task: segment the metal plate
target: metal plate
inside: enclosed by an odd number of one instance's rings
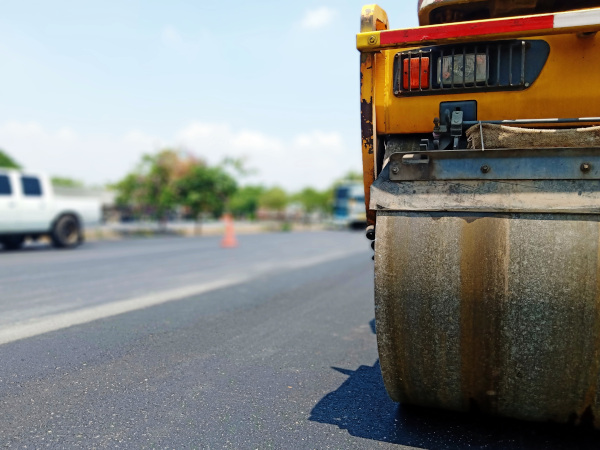
[[[395,153],[390,156],[390,181],[444,180],[589,180],[600,179],[600,148],[557,148],[473,150],[460,150],[428,151],[409,153]]]
[[[371,186],[369,210],[418,211],[458,211],[484,212],[565,213],[600,214],[600,180],[476,180],[423,180],[399,182],[390,180],[389,163],[384,168],[379,176]]]

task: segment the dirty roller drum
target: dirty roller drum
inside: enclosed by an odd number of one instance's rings
[[[598,180],[451,180],[390,182],[389,164],[373,184],[371,204],[377,204],[375,271],[375,292],[377,335],[382,373],[388,393],[395,401],[465,411],[472,410],[529,420],[600,424],[600,405],[598,397],[600,337]],[[473,157],[471,151],[465,150],[463,158]],[[522,158],[527,159],[527,150],[520,150]]]

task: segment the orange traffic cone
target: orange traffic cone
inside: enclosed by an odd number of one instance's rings
[[[234,228],[233,220],[231,214],[224,214],[225,229],[225,233],[223,238],[221,242],[221,248],[230,248],[237,247],[238,245],[235,235]]]

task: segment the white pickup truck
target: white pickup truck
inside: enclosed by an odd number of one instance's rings
[[[74,247],[83,242],[83,227],[99,223],[101,214],[100,203],[95,199],[60,197],[55,195],[49,178],[41,174],[0,168],[0,243],[6,250],[14,250],[20,248],[28,236],[35,240],[44,235],[49,236],[54,246],[63,248]]]

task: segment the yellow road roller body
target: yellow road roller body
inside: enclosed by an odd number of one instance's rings
[[[382,373],[387,391],[395,401],[465,411],[472,410],[535,421],[589,422],[600,428],[600,68],[600,1],[582,2],[580,10],[560,1],[514,0],[510,2],[447,0],[421,0],[419,7],[420,28],[390,30],[386,12],[376,5],[364,6],[356,44],[361,54],[361,116],[364,181],[369,237],[375,239],[375,304],[377,335]]]

